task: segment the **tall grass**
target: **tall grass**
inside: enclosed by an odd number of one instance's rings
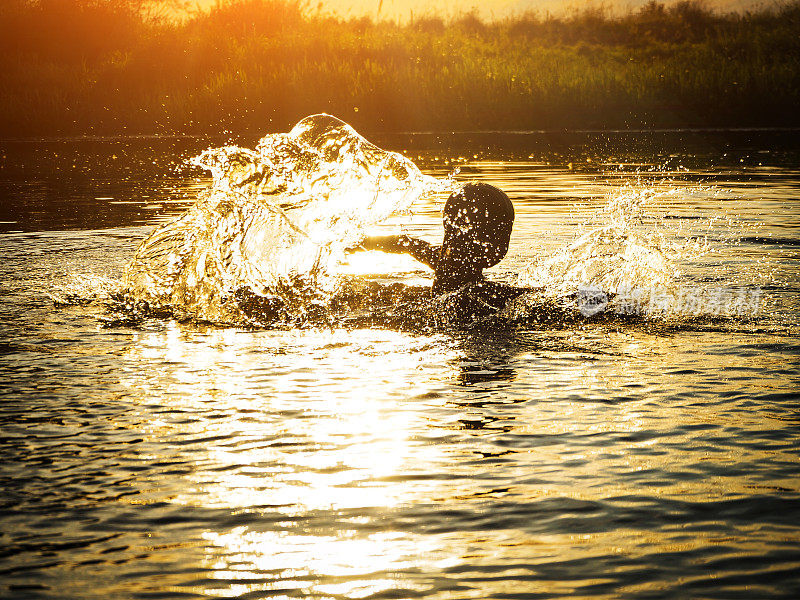
[[[182,20],[169,20],[142,10],[143,0],[5,0],[0,6],[0,137],[36,135],[283,130],[303,115],[326,110],[367,131],[601,128],[697,126],[800,126],[800,2],[794,1],[779,8],[746,14],[715,14],[696,2],[680,2],[669,7],[653,2],[638,11],[616,18],[595,7],[560,19],[531,13],[489,23],[469,14],[448,20],[429,15],[404,24],[332,17],[294,0],[231,0]]]

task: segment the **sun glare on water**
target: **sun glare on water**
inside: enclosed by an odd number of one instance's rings
[[[389,511],[395,506],[430,496],[437,483],[423,479],[413,484],[397,485],[396,480],[443,460],[441,447],[414,439],[425,427],[422,411],[415,411],[413,403],[396,403],[396,398],[415,394],[408,386],[413,374],[425,373],[424,380],[450,380],[457,352],[437,337],[413,337],[393,331],[359,330],[355,331],[247,332],[233,329],[185,330],[173,322],[164,331],[141,333],[126,358],[130,366],[122,381],[141,398],[142,407],[162,403],[163,418],[150,422],[148,434],[153,441],[168,441],[176,456],[153,456],[154,461],[166,461],[191,452],[196,467],[179,482],[160,482],[174,487],[174,504],[215,509],[232,509],[246,513],[278,513],[287,520],[307,518],[320,511]],[[397,586],[397,581],[381,578],[371,582],[365,574],[407,567],[441,568],[450,558],[435,540],[411,539],[408,535],[386,531],[362,534],[344,527],[331,533],[289,530],[258,531],[243,525],[224,533],[209,531],[203,535],[208,554],[207,561],[219,580],[234,580],[231,586],[202,592],[229,595],[272,588],[272,584],[234,583],[268,570],[286,587],[298,573],[318,573],[330,578],[359,575],[354,580],[315,587],[318,593],[346,593],[354,598]],[[274,392],[265,397],[263,390],[267,379]]]

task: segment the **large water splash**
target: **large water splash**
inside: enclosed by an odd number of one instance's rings
[[[304,118],[287,134],[271,134],[261,139],[255,150],[231,146],[207,150],[191,162],[212,172],[213,185],[200,195],[195,205],[177,220],[160,228],[141,244],[128,270],[126,282],[130,294],[154,307],[168,310],[177,316],[217,322],[240,322],[243,316],[236,294],[243,289],[260,297],[275,297],[298,313],[329,298],[336,285],[333,267],[343,258],[344,249],[363,238],[365,230],[393,214],[406,210],[423,194],[444,188],[442,182],[422,174],[412,162],[398,153],[385,151],[366,141],[352,127],[330,115],[321,114]]]
[[[657,285],[668,285],[677,274],[673,259],[668,254],[664,239],[658,230],[638,227],[646,203],[653,194],[648,189],[629,189],[620,191],[609,199],[599,214],[603,225],[589,230],[542,262],[532,264],[520,274],[519,281],[521,285],[546,289],[555,294],[570,292],[581,287],[593,287],[614,293],[626,288]]]
[[[669,203],[678,189],[659,190],[637,185],[616,190],[593,219],[592,226],[573,241],[542,261],[530,264],[518,277],[518,284],[538,289],[545,298],[553,298],[578,293],[578,302],[590,302],[582,307],[587,316],[601,310],[623,314],[637,314],[650,317],[681,314],[684,310],[685,288],[681,287],[681,266],[696,259],[709,251],[708,239],[684,236],[674,225],[669,227],[661,220],[647,213],[654,203]],[[696,286],[690,293],[702,293]]]
[[[359,242],[370,228],[395,213],[405,211],[423,194],[453,189],[453,182],[423,175],[409,159],[370,144],[343,121],[327,115],[314,115],[299,122],[289,133],[264,136],[254,150],[232,146],[207,150],[191,161],[211,172],[213,184],[198,196],[196,204],[175,221],[156,230],[139,248],[126,276],[127,298],[139,306],[184,318],[224,323],[273,322],[277,306],[289,322],[332,318],[339,309],[382,313],[410,300],[401,294],[370,292],[353,299],[337,274],[345,249]],[[649,315],[665,312],[663,298],[681,296],[676,284],[681,261],[700,252],[695,242],[671,235],[647,213],[649,206],[678,190],[659,190],[637,185],[616,190],[585,232],[554,254],[529,265],[518,276],[517,285],[538,290],[518,300],[504,316],[523,319],[552,306],[582,290],[596,290],[627,311],[634,304]],[[412,322],[437,322],[437,314],[456,314],[446,299],[422,300],[413,306]]]

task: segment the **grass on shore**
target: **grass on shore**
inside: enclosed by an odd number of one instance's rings
[[[144,10],[146,0],[5,0],[0,7],[0,137],[73,134],[266,132],[284,130],[304,115],[325,111],[339,116],[363,131],[374,131],[676,127],[689,126],[800,126],[800,1],[770,10],[743,14],[716,14],[689,0],[669,7],[653,2],[638,11],[616,17],[594,7],[559,19],[530,13],[489,23],[469,14],[447,21],[431,15],[403,23],[341,18],[310,10],[296,0],[231,0],[177,22]]]

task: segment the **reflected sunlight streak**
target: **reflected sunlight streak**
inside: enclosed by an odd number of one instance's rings
[[[170,323],[163,332],[143,333],[127,354],[132,365],[122,382],[136,390],[144,405],[162,404],[162,419],[150,422],[149,436],[164,443],[167,439],[176,453],[192,453],[195,469],[175,491],[172,502],[185,505],[253,511],[278,510],[289,519],[315,511],[375,507],[386,508],[429,496],[434,482],[398,486],[397,477],[443,460],[440,447],[414,440],[415,433],[427,427],[414,403],[402,400],[428,391],[409,389],[409,382],[421,370],[426,381],[449,379],[454,351],[435,337],[412,337],[398,332],[365,330],[349,331],[245,332],[234,329],[185,330],[180,324]],[[307,577],[314,573],[357,580],[321,584],[316,591],[358,597],[399,586],[398,579],[366,574],[408,567],[435,568],[454,558],[433,539],[410,539],[406,533],[382,532],[359,536],[353,532],[337,531],[335,535],[304,535],[283,531],[258,532],[239,526],[228,533],[206,532],[210,563],[218,580],[234,580],[231,586],[203,591],[223,595],[273,589],[270,583],[235,584],[236,579],[250,579],[255,571],[274,573],[282,588],[291,587],[298,568]],[[264,396],[264,377],[270,380],[271,395]],[[296,410],[297,403],[306,405],[302,412]]]

